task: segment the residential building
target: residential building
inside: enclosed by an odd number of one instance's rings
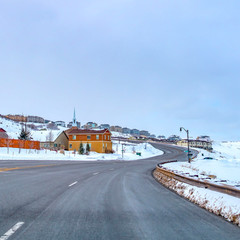
[[[130,134],[131,133],[131,129],[130,129],[126,127],[125,127],[123,128],[122,129],[122,133],[126,134]]]
[[[208,150],[212,150],[212,142],[208,141],[198,140],[189,139],[189,147],[202,148]],[[188,142],[187,139],[182,139],[182,140],[177,142],[177,145],[186,147],[188,146]]]
[[[94,122],[89,122],[84,125],[84,129],[93,129],[98,127],[98,124]]]
[[[118,126],[111,126],[110,129],[112,131],[118,132],[122,133],[122,127]]]
[[[100,129],[106,129],[110,130],[110,125],[108,124],[102,124],[98,127],[100,127]]]
[[[90,146],[91,151],[94,151],[100,153],[111,152],[112,150],[111,132],[107,129],[101,130],[83,129],[79,129],[76,127],[74,127],[67,133],[68,137],[68,144],[69,142],[68,148],[69,150],[73,150],[78,151],[81,143],[82,143],[84,148],[86,149],[87,142]]]
[[[27,122],[40,123],[45,123],[45,121],[42,117],[36,116],[27,116]]]
[[[152,134],[148,137],[152,138],[156,138],[156,135],[154,134]]]
[[[210,136],[204,136],[206,135],[202,136],[198,136],[196,139],[198,140],[211,142],[211,140]]]
[[[140,135],[140,131],[137,129],[132,129],[130,133],[134,136],[139,136]]]
[[[177,142],[181,140],[182,139],[178,136],[176,135],[172,135],[168,137],[167,140],[167,141],[172,142]]]
[[[61,150],[59,149],[69,150],[69,141],[68,132],[69,132],[73,129],[69,129],[62,132],[62,133],[58,135],[58,136],[54,141],[54,149],[56,149]]]
[[[8,134],[6,132],[3,128],[0,128],[0,138],[8,138]]]
[[[22,122],[27,122],[27,117],[26,117],[22,115],[13,115],[9,114],[4,116],[7,118],[15,121]]]
[[[55,121],[55,125],[65,127],[66,125],[64,121]]]
[[[165,140],[167,138],[163,135],[159,135],[158,138],[160,140]]]
[[[140,135],[148,137],[150,136],[150,133],[149,132],[145,130],[141,130],[140,133]]]

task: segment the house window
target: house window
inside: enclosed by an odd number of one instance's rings
[[[103,144],[103,150],[104,148],[104,142]]]
[[[107,148],[107,142],[106,144],[106,150]]]
[[[110,136],[108,134],[108,140],[110,140]]]
[[[57,144],[54,144],[54,147],[57,147]]]
[[[87,135],[87,140],[90,140],[91,138],[91,136],[89,135]]]
[[[99,140],[99,135],[96,135],[96,140]]]
[[[104,139],[106,140],[106,135],[104,135]]]
[[[72,148],[72,144],[70,144],[69,146],[70,150]]]
[[[76,135],[73,135],[72,139],[75,140],[76,140]]]

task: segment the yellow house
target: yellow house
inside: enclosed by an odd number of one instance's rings
[[[112,150],[111,132],[107,129],[101,130],[81,129],[76,128],[78,127],[71,127],[73,128],[69,130],[67,134],[69,139],[68,144],[69,144],[68,148],[70,151],[73,150],[78,151],[81,143],[82,143],[84,148],[86,149],[87,142],[89,144],[91,152],[92,151],[94,151],[100,153],[110,153]]]

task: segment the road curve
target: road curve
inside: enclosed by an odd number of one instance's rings
[[[0,168],[23,167],[20,169],[0,172],[0,238],[6,233],[13,233],[8,239],[29,240],[55,240],[110,239],[135,239],[139,240],[144,239],[171,239],[176,240],[185,239],[203,240],[239,239],[240,233],[240,228],[231,224],[182,198],[164,187],[153,179],[151,172],[157,163],[168,160],[186,160],[186,155],[180,148],[162,144],[155,144],[154,146],[165,151],[164,155],[144,160],[124,162],[120,161],[74,162],[34,161],[0,161]],[[20,227],[15,231],[9,231],[16,223]],[[37,165],[51,165],[31,168],[23,168]]]

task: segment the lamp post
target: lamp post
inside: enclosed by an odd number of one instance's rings
[[[187,138],[188,150],[188,163],[190,163],[191,162],[189,148],[189,130],[184,129],[186,128],[180,127],[180,133],[183,129],[187,134]]]

